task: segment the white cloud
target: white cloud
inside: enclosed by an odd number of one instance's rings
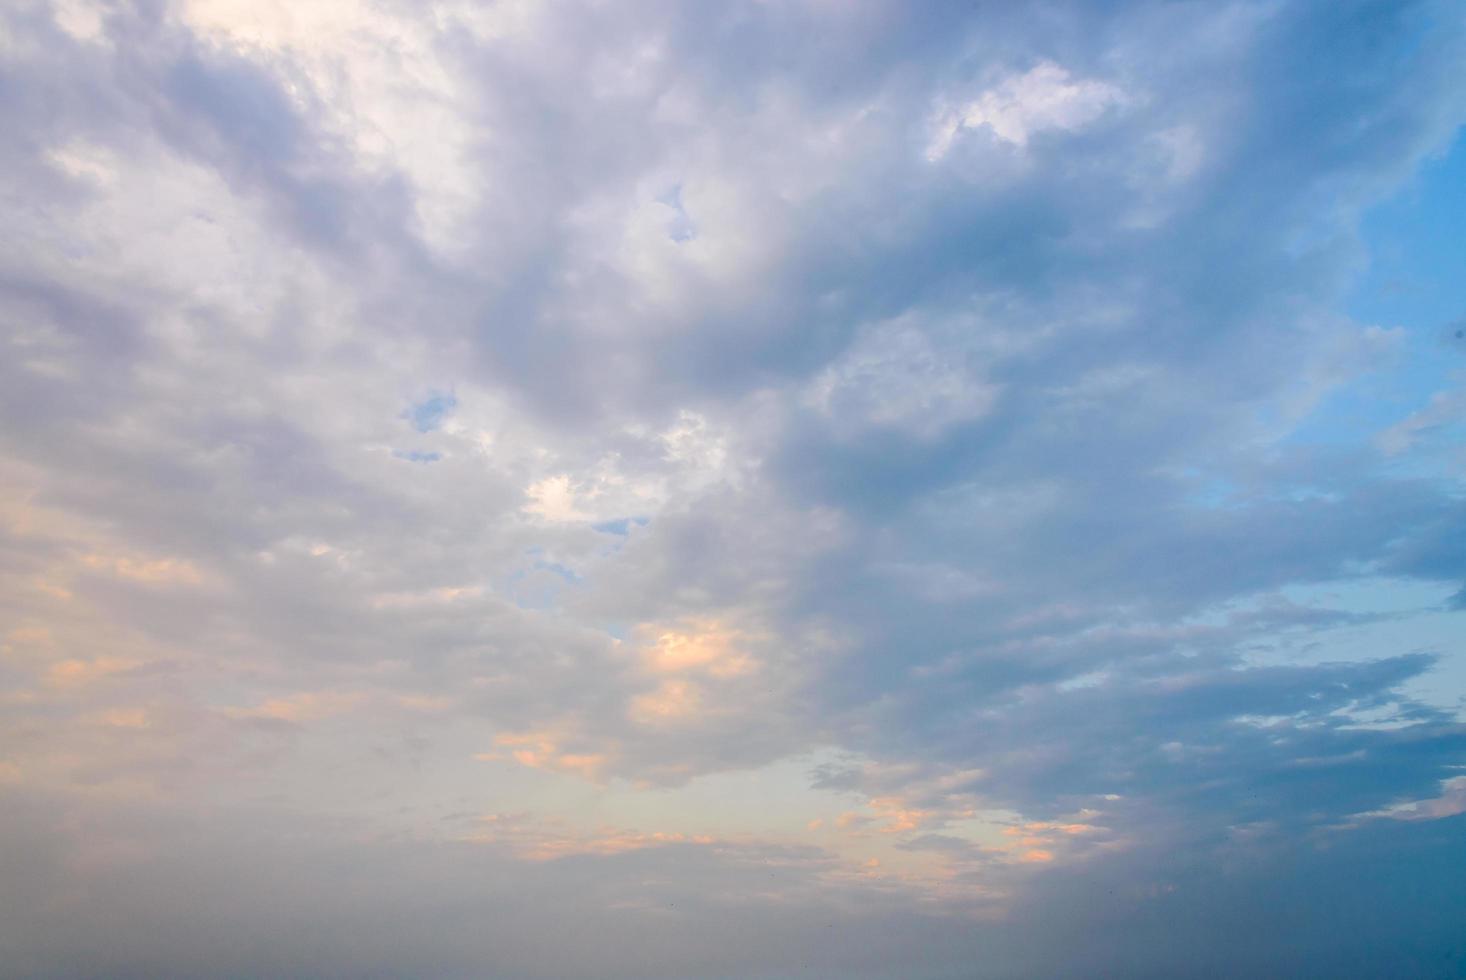
[[[1023,148],[1034,134],[1052,130],[1077,131],[1095,121],[1107,111],[1124,105],[1127,97],[1119,88],[1107,82],[1091,79],[1074,79],[1068,70],[1053,62],[1045,61],[1022,73],[1010,74],[972,100],[947,102],[938,112],[933,135],[926,152],[927,160],[941,160],[965,131],[986,128],[999,140]]]

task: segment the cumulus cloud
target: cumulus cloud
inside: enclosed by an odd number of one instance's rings
[[[971,101],[947,108],[941,114],[937,130],[927,150],[928,159],[935,161],[947,155],[958,136],[965,130],[986,128],[999,140],[1020,147],[1026,146],[1031,135],[1048,130],[1075,131],[1092,122],[1110,108],[1124,103],[1123,93],[1108,83],[1091,80],[1073,80],[1064,68],[1048,60],[1022,73],[1010,75]]]

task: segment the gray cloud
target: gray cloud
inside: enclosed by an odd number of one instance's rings
[[[201,4],[22,5],[3,14],[0,87],[7,242],[0,246],[0,474],[7,487],[0,533],[1,791],[15,820],[3,845],[21,975],[930,975],[1221,975],[1327,964],[1368,974],[1452,975],[1464,954],[1446,924],[1463,893],[1444,878],[1459,820],[1386,821],[1390,807],[1439,798],[1466,758],[1466,736],[1448,692],[1418,693],[1460,649],[1378,648],[1367,661],[1330,652],[1342,633],[1409,618],[1316,598],[1317,590],[1385,582],[1448,594],[1464,580],[1459,482],[1397,466],[1411,446],[1317,448],[1289,436],[1328,396],[1384,363],[1400,336],[1338,312],[1361,254],[1356,221],[1461,126],[1466,23],[1449,3],[1177,5],[734,4],[725,8],[379,4],[283,19]],[[878,876],[823,843],[684,838],[533,861],[442,819],[527,790],[488,764],[587,777],[590,792],[664,792],[817,752],[844,753],[811,776],[813,793],[921,816],[888,829],[899,848],[949,860],[951,887]],[[1045,858],[1038,872],[956,826],[971,812],[1003,812]],[[1397,908],[1364,926],[1368,876],[1388,863]],[[1234,947],[1263,925],[1257,960]],[[1016,926],[971,925],[1001,909]]]

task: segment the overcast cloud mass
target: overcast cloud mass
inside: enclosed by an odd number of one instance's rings
[[[1466,9],[1456,0],[1009,2],[734,0],[725,3],[342,0],[15,0],[0,6],[0,970],[13,977],[1466,977],[1466,483],[1466,147]]]

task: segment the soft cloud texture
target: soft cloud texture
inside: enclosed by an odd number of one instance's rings
[[[71,3],[13,3],[0,14],[0,203],[8,230],[0,250],[0,945],[16,975],[625,976],[1458,975],[1465,960],[1461,790],[1466,527],[1459,455],[1440,450],[1461,419],[1462,349],[1446,335],[1449,387],[1419,386],[1342,439],[1307,437],[1373,378],[1408,373],[1412,328],[1351,318],[1346,293],[1370,254],[1359,223],[1466,123],[1466,20],[1453,2],[1015,4],[779,3]]]

